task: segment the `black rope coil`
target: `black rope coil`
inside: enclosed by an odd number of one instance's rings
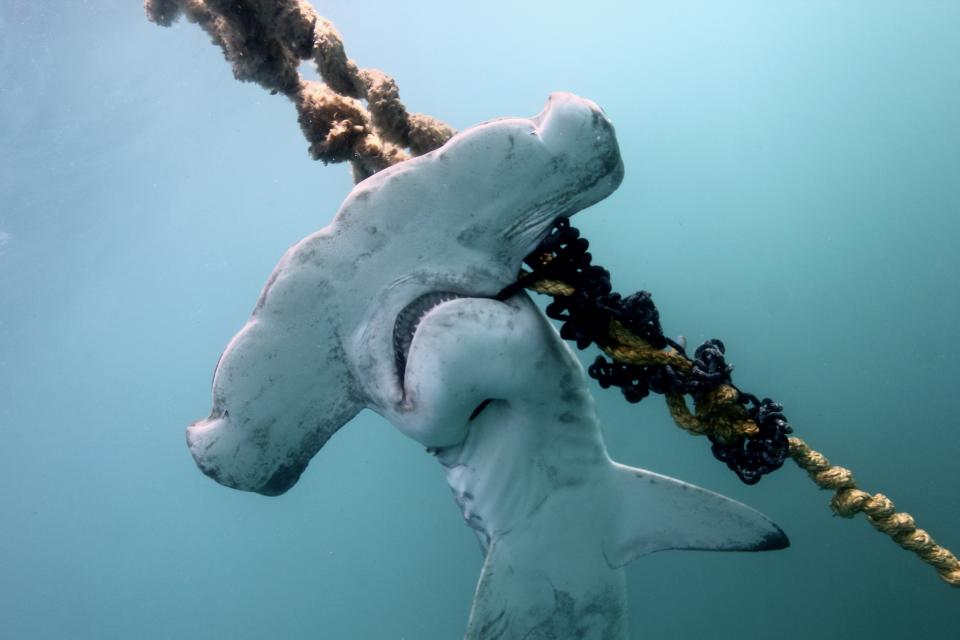
[[[573,287],[573,295],[555,295],[546,309],[547,316],[561,322],[560,334],[564,339],[572,341],[582,350],[593,344],[604,347],[610,344],[610,321],[614,319],[656,349],[671,347],[687,358],[685,346],[664,335],[657,310],[648,291],[640,291],[625,298],[612,290],[609,271],[593,264],[588,241],[564,218],[560,218],[542,242],[524,261],[533,270],[498,296],[502,300],[532,282],[544,279],[558,280]],[[742,392],[731,381],[732,366],[726,363],[724,344],[712,338],[695,349],[690,371],[680,371],[669,365],[640,365],[616,362],[599,355],[587,372],[603,388],[618,387],[628,402],[635,403],[651,394],[687,394],[697,400],[724,383],[737,391],[738,401],[758,428],[757,434],[723,441],[710,434],[713,455],[735,472],[745,484],[755,484],[764,475],[781,467],[787,456],[789,447],[787,435],[793,432],[780,405],[767,398],[760,400],[754,395]]]

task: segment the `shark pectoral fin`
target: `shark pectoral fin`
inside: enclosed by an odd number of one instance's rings
[[[622,566],[641,556],[658,551],[676,549],[731,551],[757,551],[783,549],[789,546],[789,540],[783,531],[763,514],[739,502],[696,486],[665,476],[615,463],[616,482],[620,493],[619,508],[611,515],[604,541],[604,554],[612,567]]]

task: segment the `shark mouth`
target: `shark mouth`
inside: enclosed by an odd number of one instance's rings
[[[402,388],[407,360],[414,334],[424,316],[439,305],[453,300],[468,297],[463,295],[447,291],[437,291],[424,294],[416,298],[400,311],[396,318],[393,333],[393,344],[397,372]]]

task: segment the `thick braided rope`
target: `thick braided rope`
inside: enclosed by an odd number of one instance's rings
[[[896,511],[893,502],[883,494],[870,494],[858,488],[851,471],[845,468],[831,465],[824,455],[811,449],[801,438],[791,437],[789,455],[811,478],[818,486],[835,492],[830,503],[831,510],[838,516],[850,518],[861,511],[874,527],[887,535],[902,548],[914,552],[920,559],[934,567],[945,581],[954,586],[960,586],[960,561],[947,549],[937,544],[925,530],[917,528],[913,517],[908,513]]]
[[[413,156],[421,155],[439,147],[456,132],[451,127],[427,115],[408,112],[400,100],[396,81],[377,69],[361,69],[346,56],[342,38],[332,23],[317,14],[311,5],[303,0],[145,0],[145,10],[149,19],[162,26],[170,26],[182,15],[201,26],[221,48],[237,80],[255,82],[269,91],[286,95],[296,106],[302,131],[310,144],[309,150],[312,157],[325,163],[350,161],[355,180],[359,181],[387,167]],[[323,82],[305,80],[298,71],[302,60],[313,60]]]
[[[746,410],[737,400],[739,394],[732,386],[724,384],[718,386],[701,397],[695,398],[694,412],[690,412],[683,395],[671,393],[665,395],[668,408],[676,424],[690,433],[697,435],[712,433],[722,441],[728,442],[737,438],[756,435],[760,428],[749,418]],[[679,371],[688,372],[692,369],[692,362],[674,349],[660,350],[634,334],[615,318],[610,324],[609,330],[610,344],[604,346],[603,351],[617,362],[639,365],[670,366]]]
[[[789,442],[789,455],[811,478],[818,486],[835,492],[830,504],[831,511],[847,519],[862,511],[874,527],[888,536],[903,549],[914,552],[919,558],[936,569],[943,580],[953,586],[960,587],[960,561],[947,549],[937,544],[927,532],[916,527],[913,517],[906,513],[896,512],[892,500],[881,494],[870,494],[859,489],[848,469],[830,464],[823,454],[813,450],[800,438],[790,437]],[[721,440],[754,434],[758,428],[737,400],[737,391],[729,385],[720,385],[702,398],[695,400],[695,412],[691,414],[683,395],[667,393],[666,400],[671,416],[679,427],[694,435],[712,434]],[[639,365],[670,365],[686,371],[692,367],[690,361],[673,349],[657,350],[614,319],[610,327],[610,345],[603,347],[604,352],[618,362]],[[575,287],[558,280],[538,280],[527,284],[532,291],[564,296],[574,295]]]
[[[534,291],[547,295],[566,296],[572,295],[575,291],[573,287],[559,280],[545,279],[541,279],[529,284],[529,288]],[[521,271],[521,278],[531,274],[525,271]]]

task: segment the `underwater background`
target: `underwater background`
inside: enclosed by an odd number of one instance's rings
[[[0,639],[267,638],[448,639],[462,637],[482,558],[474,535],[462,522],[437,463],[375,414],[364,412],[327,444],[292,491],[275,499],[226,489],[198,473],[184,443],[184,426],[209,412],[209,380],[219,353],[245,321],[268,274],[286,247],[327,223],[353,184],[347,168],[312,162],[288,100],[234,80],[220,52],[197,26],[182,22],[167,30],[147,22],[139,0],[74,2],[0,0]],[[569,90],[601,104],[615,124],[627,173],[616,194],[575,218],[620,292],[652,291],[668,335],[723,339],[740,388],[781,401],[798,435],[854,473],[863,488],[887,494],[944,545],[960,553],[960,379],[960,2],[812,2],[362,2],[315,0],[314,7],[338,26],[352,59],[395,76],[406,105],[462,128],[495,116],[536,114],[550,91]],[[675,428],[660,397],[635,405],[592,385],[613,458],[691,481],[748,503],[772,517],[792,538],[789,550],[762,554],[667,552],[643,558],[629,568],[631,638],[954,638],[960,593],[864,521],[832,518],[822,493],[792,463],[750,488],[711,456],[708,443]]]

